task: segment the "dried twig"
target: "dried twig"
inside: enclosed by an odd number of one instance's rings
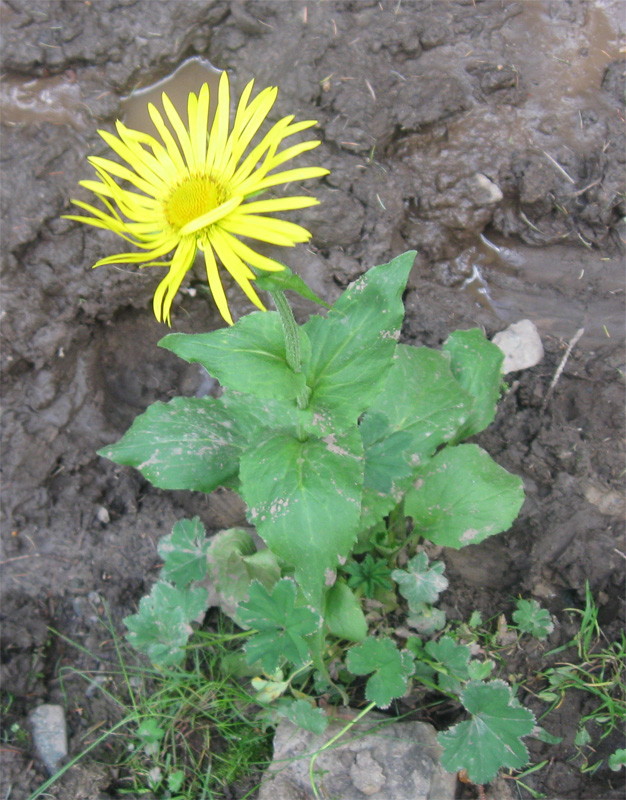
[[[580,328],[571,340],[568,345],[565,353],[559,364],[544,398],[541,408],[541,413],[544,412],[551,397],[558,381],[565,367],[567,361],[574,347],[585,332],[585,328]]]

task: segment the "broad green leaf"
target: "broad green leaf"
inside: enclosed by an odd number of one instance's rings
[[[399,344],[395,352],[393,364],[382,389],[365,415],[360,425],[365,447],[365,480],[362,504],[362,527],[370,527],[393,509],[409,486],[416,467],[425,464],[441,445],[453,438],[470,413],[474,402],[470,394],[462,388],[451,373],[448,357],[437,351],[424,347],[417,348]]]
[[[184,649],[192,630],[189,623],[199,617],[207,609],[207,593],[205,589],[198,587],[179,589],[164,581],[158,581],[152,588],[150,595],[141,599],[138,613],[122,620],[129,630],[125,637],[138,650],[146,654],[156,666],[162,667],[181,664],[185,656]]]
[[[512,617],[521,632],[530,634],[538,639],[543,640],[555,629],[549,611],[541,607],[539,603],[535,600],[527,600],[519,599],[517,602],[517,610],[513,612]]]
[[[390,366],[404,315],[402,296],[415,255],[413,250],[386,264],[372,268],[347,289],[330,310],[327,317],[313,316],[304,326],[312,347],[311,360],[304,366],[308,385],[312,390],[310,406],[319,416],[332,418],[338,430],[354,424],[371,403],[381,389]]]
[[[280,658],[284,657],[297,667],[307,662],[309,650],[305,637],[319,630],[323,618],[309,607],[295,607],[296,593],[296,585],[291,579],[285,578],[276,583],[271,594],[258,582],[251,583],[248,601],[239,604],[238,614],[243,623],[259,632],[252,635],[245,646],[246,656],[249,663],[260,661],[265,671],[270,673],[277,669]]]
[[[487,340],[483,332],[479,328],[465,331],[457,331],[450,336],[443,346],[442,350],[450,355],[452,372],[461,385],[476,399],[471,414],[454,439],[456,443],[485,429],[494,420],[501,382],[501,371],[504,355],[498,347]]]
[[[304,699],[289,700],[285,699],[277,705],[277,711],[279,715],[285,717],[299,727],[318,735],[322,734],[328,725],[328,720],[323,710],[312,706],[310,702]]]
[[[254,271],[257,275],[256,286],[262,290],[270,292],[291,290],[294,291],[304,298],[328,308],[332,307],[315,294],[300,276],[292,272],[286,265],[283,270],[279,272],[267,272],[253,267]]]
[[[458,694],[462,691],[462,682],[467,681],[469,677],[468,668],[471,654],[469,646],[457,644],[450,636],[445,636],[437,641],[429,641],[425,646],[425,650],[432,660],[440,663],[441,667],[436,666],[438,673],[438,684],[442,691]]]
[[[522,479],[511,474],[494,462],[486,452],[473,443],[446,448],[436,455],[425,467],[418,470],[415,483],[405,496],[405,512],[414,519],[415,531],[436,544],[459,549],[465,545],[479,543],[487,537],[508,529],[516,517],[524,499]]]
[[[414,672],[413,655],[408,651],[399,651],[392,639],[367,637],[364,642],[349,650],[346,659],[346,666],[353,675],[366,675],[373,672],[366,684],[366,699],[375,703],[378,707],[383,709],[388,707],[393,699],[400,697],[406,692],[408,679]]]
[[[359,602],[349,587],[339,579],[328,591],[325,598],[325,606],[324,621],[334,636],[350,641],[359,642],[366,638],[368,626]]]
[[[528,762],[528,751],[520,739],[532,732],[535,722],[533,714],[522,707],[512,694],[511,688],[501,680],[495,680],[488,683],[470,682],[461,695],[461,700],[472,719],[460,723],[437,736],[444,751],[441,758],[442,764],[447,771],[454,772],[465,769],[471,781],[478,785],[488,783],[494,779],[501,767],[520,769]]]
[[[294,567],[296,580],[311,603],[319,610],[322,606],[322,598],[328,570],[334,570],[341,559],[347,557],[356,539],[360,513],[360,499],[363,476],[362,445],[358,429],[354,428],[341,434],[301,441],[291,434],[270,435],[242,455],[241,468],[242,494],[249,508],[249,518],[269,547],[278,557]]]
[[[222,611],[241,625],[237,612],[238,604],[247,597],[251,583],[255,580],[259,582],[269,591],[281,577],[281,571],[275,555],[268,549],[258,551],[251,535],[248,531],[238,528],[234,528],[218,532],[211,538],[205,561],[208,574],[204,584],[209,591],[209,603],[220,607]]]
[[[234,325],[203,334],[171,334],[163,338],[158,344],[191,363],[199,363],[224,386],[240,392],[249,393],[259,397],[290,399],[296,397],[304,387],[305,379],[302,373],[295,373],[287,363],[284,333],[279,315],[275,312],[254,312],[239,319]],[[298,328],[302,357],[306,360],[310,352],[310,343],[302,328]]]
[[[373,412],[365,415],[359,427],[364,446],[365,461],[364,488],[371,489],[377,492],[388,494],[393,490],[394,482],[410,478],[414,470],[408,463],[407,456],[413,443],[413,438],[409,433],[402,431],[393,431],[388,417],[380,412]]]
[[[449,358],[442,353],[426,347],[414,347],[406,345],[397,345],[392,366],[382,390],[368,410],[368,414],[381,413],[389,420],[388,430],[379,432],[378,441],[398,433],[409,434],[411,443],[406,452],[406,457],[409,464],[414,467],[424,464],[441,445],[453,438],[472,412],[474,401],[472,397],[459,383],[451,372]]]
[[[120,464],[136,467],[156,487],[166,489],[184,489],[210,492],[237,474],[240,448],[240,440],[235,431],[233,420],[218,398],[186,398],[178,397],[167,403],[156,402],[139,416],[119,442],[101,449],[98,454]]]
[[[608,764],[611,771],[619,771],[621,768],[626,766],[626,749],[620,749],[622,748],[616,750],[609,758]]]
[[[399,585],[400,594],[408,601],[410,611],[415,612],[424,603],[433,604],[441,593],[448,587],[448,580],[443,574],[445,566],[443,562],[437,561],[430,566],[428,557],[426,553],[420,552],[408,562],[405,569],[396,569],[391,574],[392,579]]]
[[[158,553],[164,560],[161,577],[174,583],[178,588],[182,588],[191,582],[201,580],[207,572],[206,554],[211,542],[206,536],[204,527],[198,516],[190,520],[181,520],[174,525],[172,533],[161,540],[157,547]]]

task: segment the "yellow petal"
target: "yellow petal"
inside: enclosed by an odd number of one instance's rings
[[[182,237],[195,233],[201,229],[213,224],[227,215],[241,204],[243,198],[240,196],[235,196],[206,214],[200,216],[180,228],[179,233]]]
[[[209,243],[205,243],[202,248],[205,256],[205,260],[208,283],[214,300],[219,311],[224,320],[230,325],[234,323],[228,305],[226,297],[219,273],[212,247]]]

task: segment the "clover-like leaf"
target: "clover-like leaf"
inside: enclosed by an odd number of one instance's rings
[[[366,698],[375,703],[378,707],[383,709],[388,707],[393,699],[400,697],[406,692],[408,679],[414,672],[413,654],[408,651],[399,651],[394,642],[388,638],[377,639],[369,636],[364,642],[349,650],[346,661],[347,668],[353,675],[365,675],[373,672],[366,684]]]
[[[528,751],[520,739],[532,732],[535,724],[534,714],[523,708],[513,696],[511,689],[504,681],[496,680],[487,683],[472,681],[466,687],[461,696],[461,701],[472,717],[437,735],[443,749],[442,764],[447,771],[454,772],[465,769],[471,781],[476,784],[484,784],[493,780],[501,767],[519,769],[528,762]]]
[[[190,520],[181,520],[174,525],[172,533],[161,540],[157,547],[158,553],[165,560],[161,575],[164,579],[172,581],[177,587],[182,588],[191,582],[202,579],[207,571],[207,562],[206,555],[210,545],[210,541],[206,536],[205,530],[198,516]]]
[[[611,771],[619,771],[621,768],[626,766],[626,749],[617,749],[609,758],[608,764]]]
[[[446,615],[445,611],[425,603],[419,605],[407,618],[407,625],[422,634],[427,635],[442,629],[446,623]]]
[[[296,607],[296,584],[292,579],[284,578],[276,583],[271,594],[257,580],[250,585],[249,600],[238,605],[238,614],[242,622],[257,631],[248,641],[245,648],[248,663],[260,661],[265,671],[271,673],[277,668],[281,655],[298,667],[307,660],[309,650],[305,637],[320,629],[322,617],[310,608],[305,606]]]
[[[206,590],[201,587],[178,588],[164,581],[158,581],[153,587],[150,595],[141,599],[138,613],[127,617],[123,620],[129,631],[125,636],[135,648],[147,655],[155,665],[162,667],[180,664],[184,657],[184,647],[192,631],[190,623],[207,609],[208,597]]]
[[[396,569],[391,574],[392,579],[399,585],[400,594],[408,601],[410,610],[415,613],[424,603],[433,604],[437,599],[439,594],[447,588],[449,580],[443,575],[444,563],[436,560],[429,568],[429,559],[425,552],[420,552],[408,562],[406,569]]]
[[[314,707],[310,702],[304,699],[291,700],[283,699],[277,707],[277,712],[279,716],[285,717],[299,727],[318,735],[322,734],[328,725],[328,720],[322,709]]]
[[[439,662],[440,666],[436,666],[438,673],[438,684],[442,691],[458,694],[462,691],[462,681],[467,681],[469,677],[468,669],[470,657],[470,648],[465,645],[459,645],[449,636],[444,636],[438,641],[430,641],[425,646],[425,650],[432,660]]]
[[[517,610],[513,612],[512,617],[520,631],[524,633],[528,633],[540,640],[545,639],[554,629],[554,625],[551,619],[550,613],[545,609],[534,599],[529,600],[517,599]]]

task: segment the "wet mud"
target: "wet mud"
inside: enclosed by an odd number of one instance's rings
[[[96,457],[96,449],[119,438],[135,416],[153,401],[207,392],[205,376],[155,345],[166,330],[152,319],[151,300],[160,269],[90,268],[95,261],[125,247],[114,235],[61,219],[90,171],[85,157],[107,151],[96,129],[110,129],[147,87],[164,80],[189,59],[227,69],[238,92],[254,76],[258,86],[279,85],[273,120],[288,114],[317,120],[321,146],[310,159],[333,170],[314,190],[322,205],[300,212],[297,220],[313,233],[310,244],[279,255],[329,301],[370,266],[414,247],[418,254],[405,299],[407,311],[403,341],[439,346],[453,329],[482,326],[490,336],[522,317],[535,321],[547,355],[540,365],[513,376],[494,425],[477,439],[508,469],[522,476],[528,496],[519,518],[507,534],[458,553],[443,552],[451,584],[444,601],[450,619],[480,610],[485,617],[510,610],[515,595],[538,598],[560,621],[550,647],[570,640],[566,608],[581,607],[588,580],[609,636],[624,626],[624,306],[625,40],[619,0],[439,0],[347,0],[335,2],[99,0],[95,2],[4,0],[0,5],[2,28],[2,374],[3,378],[2,669],[5,734],[41,701],[66,704],[72,754],[85,749],[94,727],[117,719],[115,706],[69,673],[82,669],[94,678],[116,659],[110,636],[103,628],[106,607],[118,632],[159,571],[156,543],[182,517],[198,514],[210,531],[242,521],[242,507],[225,491],[209,496],[155,490],[136,473]],[[526,778],[529,785],[551,798],[609,798],[621,796],[620,776],[603,767],[593,775],[581,773],[572,741],[583,709],[577,700],[567,700],[550,730],[565,738],[560,746],[533,744],[533,760],[552,759],[548,768]],[[24,800],[46,777],[27,743],[12,743],[0,751],[0,796]],[[212,330],[222,324],[203,292],[202,271],[189,275],[173,307],[173,331]],[[50,790],[50,797],[116,798],[119,775],[90,760]],[[569,342],[581,327],[586,331],[571,352],[548,403],[543,402]],[[232,308],[248,313],[236,287],[227,288]],[[539,669],[538,655],[523,653],[526,670]],[[295,304],[301,320],[314,309],[303,301]]]

